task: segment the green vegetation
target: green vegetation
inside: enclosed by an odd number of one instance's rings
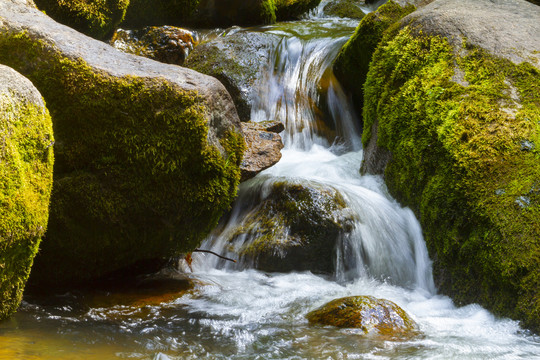
[[[31,280],[42,283],[52,282],[57,284],[94,278],[142,260],[168,256],[193,250],[216,223],[223,211],[228,208],[235,195],[240,176],[239,166],[244,148],[242,135],[231,131],[219,141],[227,157],[207,142],[206,103],[197,93],[183,90],[159,78],[113,77],[95,71],[82,61],[65,58],[47,45],[24,34],[0,34],[0,62],[8,64],[30,78],[46,99],[53,121],[57,142],[55,146],[56,160],[49,226],[41,253],[37,258]],[[49,276],[54,269],[55,276]]]
[[[0,319],[6,318],[16,310],[20,303],[25,285],[41,238],[45,231],[47,224],[50,194],[52,183],[53,159],[52,143],[54,143],[51,120],[46,108],[30,103],[26,103],[12,94],[0,92]]]
[[[123,19],[129,4],[129,0],[34,0],[39,9],[44,11],[51,17],[57,21],[92,37],[99,39],[103,39],[109,36],[113,33],[117,26]]]
[[[398,32],[397,28],[385,38],[374,54],[365,85],[364,129],[363,141],[366,145],[371,137],[373,125],[378,127],[377,145],[391,151],[392,157],[384,173],[389,190],[400,202],[413,208],[421,222],[431,257],[435,259],[434,268],[439,288],[460,303],[478,302],[497,313],[522,320],[525,326],[538,331],[540,327],[540,192],[540,71],[527,63],[516,65],[507,60],[497,58],[464,43],[459,57],[445,39],[426,35],[407,27]]]
[[[322,0],[269,0],[275,2],[275,7],[276,17],[278,21],[294,20],[299,18],[303,14],[319,5]]]
[[[387,29],[403,17],[414,11],[415,7],[410,5],[403,7],[391,0],[373,12],[367,14],[360,22],[354,34],[342,48],[335,61],[333,67],[334,73],[342,85],[353,94],[353,100],[358,110],[362,110],[363,98],[363,85],[366,79],[372,55]]]

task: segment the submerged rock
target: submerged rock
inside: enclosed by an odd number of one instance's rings
[[[249,121],[251,117],[252,95],[253,89],[263,74],[263,68],[269,61],[271,50],[280,42],[280,37],[273,34],[254,31],[231,31],[232,33],[217,37],[210,41],[201,44],[193,50],[184,65],[199,72],[215,77],[223,83],[231,95],[236,105],[241,121]]]
[[[57,21],[63,24],[71,27],[85,34],[98,39],[103,39],[112,34],[117,26],[123,19],[130,0],[108,0],[104,1],[90,0],[34,0],[38,8]]]
[[[54,124],[56,138],[54,180],[47,234],[35,263],[31,278],[34,283],[49,286],[88,281],[145,260],[160,258],[191,251],[214,226],[221,215],[235,197],[240,175],[239,167],[244,147],[239,121],[234,104],[225,88],[215,79],[191,70],[124,53],[57,23],[37,10],[12,1],[0,3],[0,62],[10,65],[29,77],[45,98]]]
[[[328,325],[343,328],[357,328],[362,330],[364,334],[377,335],[392,339],[407,338],[418,334],[418,327],[414,320],[401,308],[393,302],[383,299],[379,299],[372,296],[354,296],[334,300],[307,314],[306,316],[310,323],[315,324]]]
[[[117,29],[109,43],[119,50],[136,55],[147,57],[162,62],[172,64],[182,65],[190,52],[197,44],[197,33],[189,30],[171,26],[164,26],[160,27],[147,27],[140,30],[131,30]]]
[[[278,162],[281,158],[281,150],[284,146],[279,133],[285,129],[283,123],[275,121],[268,121],[259,123],[251,122],[244,122],[241,124],[246,144],[246,148],[240,168],[241,170],[241,181],[247,180],[253,177],[260,172],[270,167]]]
[[[258,194],[262,192],[264,197],[256,208],[250,211],[245,217],[240,227],[232,234],[230,241],[244,263],[248,263],[263,271],[311,271],[317,273],[331,273],[334,269],[334,249],[341,236],[345,236],[353,230],[354,219],[341,195],[333,188],[316,183],[277,182],[268,184],[268,189],[255,188]]]
[[[52,122],[41,95],[29,80],[9,67],[0,64],[0,246],[0,320],[9,316],[18,308],[34,257],[38,249],[39,244],[47,226],[53,171],[53,137]]]
[[[459,303],[477,302],[498,314],[522,320],[524,326],[538,331],[540,327],[540,200],[529,193],[540,178],[537,144],[540,131],[540,34],[540,8],[524,1],[452,0],[437,0],[402,19],[400,25],[392,28],[374,54],[365,85],[365,95],[363,144],[366,149],[362,172],[383,174],[390,193],[403,204],[412,208],[421,222],[426,242],[434,263],[435,278],[441,291],[452,296]]]
[[[360,6],[365,4],[364,0],[336,0],[330,2],[324,6],[323,10],[326,15],[340,17],[345,18],[362,19],[365,15]]]

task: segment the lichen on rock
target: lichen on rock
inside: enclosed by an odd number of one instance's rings
[[[0,64],[0,246],[0,321],[12,314],[19,306],[28,276],[41,239],[47,226],[53,171],[53,146],[54,142],[51,119],[40,94],[30,81],[12,69]]]

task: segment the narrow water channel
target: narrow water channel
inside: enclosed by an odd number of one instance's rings
[[[339,49],[353,32],[357,21],[322,17],[321,7],[303,21],[284,23],[248,31],[265,31],[279,35],[283,39],[271,55],[272,63],[262,65],[263,76],[253,93],[252,120],[280,120],[285,124],[283,157],[278,164],[241,185],[238,199],[227,217],[201,246],[237,259],[237,250],[254,239],[250,235],[230,237],[258,208],[276,183],[297,184],[332,190],[340,194],[353,225],[346,235],[330,240],[336,243],[334,252],[325,255],[332,259],[332,273],[322,275],[306,271],[281,273],[257,271],[257,260],[244,260],[234,264],[203,254],[194,254],[191,270],[183,260],[178,262],[179,270],[169,270],[142,281],[162,284],[159,288],[143,289],[138,293],[124,288],[103,290],[91,294],[79,291],[41,298],[26,298],[20,311],[8,321],[0,323],[0,359],[376,359],[540,359],[540,338],[521,329],[516,321],[496,317],[478,305],[456,307],[448,297],[438,295],[433,283],[431,268],[419,223],[409,209],[403,208],[388,195],[380,177],[359,175],[362,152],[357,118],[351,104],[332,74],[331,64]],[[408,312],[419,324],[421,336],[400,341],[361,336],[361,331],[309,325],[305,317],[306,313],[333,299],[352,295],[369,295],[394,301]],[[187,276],[195,286],[187,291],[177,290]]]

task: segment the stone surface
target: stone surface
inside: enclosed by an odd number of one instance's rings
[[[184,65],[199,72],[215,77],[223,83],[231,95],[236,105],[241,121],[249,121],[251,117],[252,95],[254,89],[262,75],[264,67],[269,61],[272,49],[276,46],[280,39],[278,35],[253,31],[235,31],[231,29],[229,33],[197,46],[191,53]]]
[[[0,2],[0,61],[27,75],[44,96],[55,127],[55,158],[54,181],[48,230],[31,278],[37,284],[52,285],[89,280],[145,260],[166,257],[195,248],[235,197],[240,175],[239,165],[244,146],[237,112],[228,92],[216,79],[191,70],[124,53],[57,23],[38,10],[13,2]]]
[[[281,158],[281,150],[284,146],[279,133],[285,129],[283,123],[275,121],[270,121],[261,123],[249,122],[244,122],[241,124],[246,144],[246,150],[240,167],[241,171],[241,181],[247,180],[253,177],[262,171],[277,163]]]
[[[344,328],[357,328],[362,330],[364,334],[377,335],[390,339],[409,338],[418,334],[418,327],[414,320],[401,308],[393,302],[385,299],[379,299],[372,296],[354,296],[334,300],[307,314],[307,318],[311,324],[329,325]]]
[[[362,0],[338,0],[330,2],[324,6],[323,11],[325,15],[347,18],[362,19],[365,15],[360,6],[366,3]]]
[[[119,50],[136,55],[142,56],[162,62],[171,64],[182,65],[190,52],[198,43],[198,36],[196,32],[172,26],[162,26],[160,27],[147,27],[140,30],[131,30],[117,29],[109,43]]]
[[[315,273],[331,274],[334,270],[334,251],[338,240],[352,231],[354,224],[354,219],[343,198],[335,189],[315,182],[305,183],[265,181],[258,178],[259,182],[249,188],[249,193],[253,198],[253,203],[257,205],[246,214],[242,223],[230,236],[231,245],[243,264],[265,271],[287,272],[292,271],[311,271]]]
[[[29,80],[9,67],[0,64],[0,246],[0,320],[9,316],[18,308],[38,246],[47,226],[53,167],[53,133],[51,120],[41,95]]]
[[[540,216],[540,197],[533,191],[540,178],[540,164],[537,151],[540,131],[540,25],[540,7],[523,1],[455,0],[438,0],[403,18],[399,27],[394,26],[374,54],[365,85],[364,127],[363,140],[366,150],[362,172],[383,174],[391,194],[403,204],[412,208],[421,222],[427,245],[434,262],[434,272],[439,289],[459,303],[479,303],[498,314],[521,320],[524,326],[537,331],[540,327]]]

